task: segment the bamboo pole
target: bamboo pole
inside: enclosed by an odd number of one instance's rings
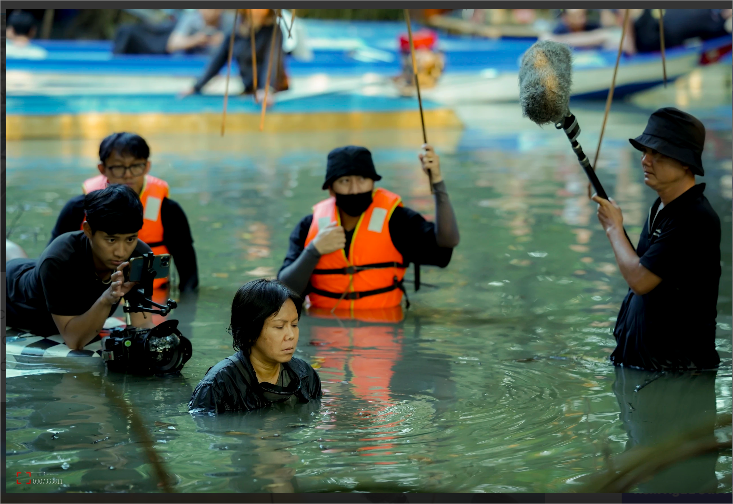
[[[405,18],[407,26],[410,49],[415,83],[417,92],[420,114],[423,138],[425,144],[428,144],[427,140],[423,109],[422,105],[416,61],[409,13],[409,9],[404,9]],[[428,174],[431,194],[434,193],[432,181],[432,175],[429,169],[427,169]]]
[[[230,76],[233,53],[233,49],[235,34],[237,23],[238,11],[235,9],[234,23],[230,39],[228,59],[227,72],[225,88],[222,123],[221,130],[221,135],[223,138],[225,131],[225,124],[227,107]]]
[[[292,9],[291,12],[291,20],[290,25],[288,28],[288,37],[289,39],[292,38],[292,29],[295,17],[296,9]]]
[[[667,83],[666,65],[665,52],[664,29],[663,21],[664,13],[664,9],[659,9],[660,38],[661,56],[662,57],[663,71],[664,86],[666,89]]]
[[[603,137],[607,120],[609,114],[614,92],[617,73],[623,48],[623,44],[626,32],[627,25],[629,17],[629,9],[625,9],[621,39],[617,55],[616,63],[614,69],[611,86],[608,94],[602,127],[597,148],[595,154],[594,161],[592,165],[593,170],[596,171]],[[588,185],[588,197],[592,198],[592,188],[590,182]]]
[[[265,84],[265,92],[262,106],[260,126],[260,131],[263,131],[264,125],[268,94],[270,86],[270,82],[274,51],[277,40],[277,34],[279,30],[279,23],[277,18],[273,25],[273,30],[268,65],[267,78]],[[280,15],[280,9],[278,9],[277,16],[279,19]]]
[[[252,61],[253,83],[253,89],[255,104],[258,101],[257,96],[257,92],[258,86],[257,80],[256,47],[255,38],[254,17],[252,13],[252,9],[248,9],[250,25],[250,31],[251,49]]]

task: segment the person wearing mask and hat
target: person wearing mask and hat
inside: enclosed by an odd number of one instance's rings
[[[716,309],[721,268],[720,261],[721,224],[718,216],[704,195],[705,184],[696,184],[695,175],[704,176],[701,158],[705,140],[705,128],[698,119],[675,108],[668,107],[657,110],[652,114],[642,135],[630,140],[631,144],[642,153],[641,166],[644,172],[644,182],[659,195],[651,208],[635,250],[624,234],[622,210],[612,199],[606,200],[594,195],[592,199],[599,204],[598,217],[612,246],[620,271],[630,288],[619,312],[614,330],[617,346],[610,358],[614,364],[652,370],[714,369],[719,365],[720,359],[715,347]]]
[[[449,264],[453,248],[459,244],[458,227],[441,173],[439,159],[432,146],[425,144],[419,157],[424,171],[431,173],[436,207],[435,223],[428,222],[418,213],[403,206],[400,196],[385,189],[373,187],[382,177],[376,172],[370,151],[364,147],[356,146],[339,147],[329,152],[323,190],[329,190],[330,197],[313,206],[313,214],[306,216],[297,224],[290,237],[290,246],[277,278],[303,297],[307,296],[310,307],[333,309],[378,309],[399,306],[404,292],[403,279],[408,263],[434,265],[443,268]]]

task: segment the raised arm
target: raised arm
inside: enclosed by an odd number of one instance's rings
[[[435,204],[435,231],[438,247],[453,248],[459,244],[460,238],[457,222],[453,208],[448,195],[445,183],[440,168],[440,159],[430,144],[423,145],[423,152],[419,156],[424,171],[430,170],[433,185]]]

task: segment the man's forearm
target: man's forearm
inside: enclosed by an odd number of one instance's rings
[[[102,331],[105,322],[108,317],[112,307],[100,297],[88,311],[81,315],[71,318],[63,329],[59,328],[63,339],[69,348],[80,350]]]
[[[278,279],[301,296],[307,287],[311,276],[321,256],[313,244],[314,243],[310,243],[295,261],[280,272],[278,276]]]
[[[435,226],[436,240],[439,247],[452,248],[458,245],[460,238],[455,214],[446,189],[445,182],[441,181],[433,184],[435,203]]]
[[[616,261],[623,277],[631,289],[638,294],[642,294],[646,292],[639,292],[645,269],[640,263],[640,259],[634,250],[630,242],[623,229],[615,228],[606,232],[615,255]]]

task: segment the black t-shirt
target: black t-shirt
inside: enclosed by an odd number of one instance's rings
[[[451,260],[453,249],[438,246],[436,239],[434,223],[426,221],[424,217],[415,211],[405,207],[396,207],[389,221],[390,236],[395,247],[403,257],[403,264],[413,263],[438,266],[442,268],[447,266]],[[281,271],[295,261],[304,250],[306,240],[313,218],[312,214],[303,218],[295,227],[290,236],[290,246],[280,270]],[[346,244],[344,248],[347,255],[353,235],[353,230],[346,233]]]
[[[8,262],[6,266],[7,312],[7,326],[26,329],[43,336],[59,333],[51,315],[76,316],[85,314],[109,286],[101,281],[95,272],[90,242],[82,230],[64,234],[53,241],[42,253],[38,259],[16,259]],[[139,241],[131,257],[140,256],[152,250],[144,242]],[[116,303],[110,311],[110,317],[117,307]]]
[[[163,242],[168,249],[175,263],[180,279],[179,291],[184,292],[191,289],[196,289],[199,283],[195,251],[193,247],[193,240],[188,221],[184,211],[177,202],[168,198],[164,198],[161,204],[161,221],[163,228]],[[51,242],[62,234],[79,230],[85,217],[84,206],[85,195],[81,194],[70,199],[61,211],[51,235]]]
[[[718,289],[721,275],[720,252],[721,231],[720,220],[703,193],[706,184],[699,184],[674,200],[657,213],[660,203],[659,198],[653,205],[640,237],[637,252],[643,266],[663,279],[657,287],[645,295],[635,295],[630,289],[622,304],[614,332],[617,342],[617,346],[610,359],[615,363],[652,370],[674,368],[715,368],[719,363],[719,357],[715,348],[715,339]]]

